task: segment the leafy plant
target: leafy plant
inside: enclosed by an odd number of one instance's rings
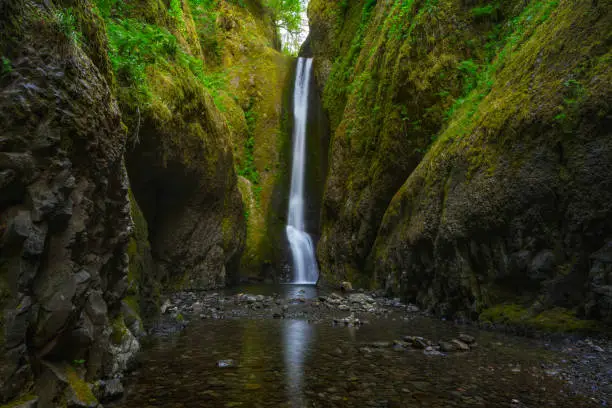
[[[221,43],[218,38],[217,25],[218,10],[219,0],[189,0],[193,18],[198,28],[198,36],[202,45],[202,49],[209,59],[215,60],[217,63],[220,62],[221,52]]]
[[[205,71],[202,60],[193,56],[183,49],[174,35],[164,28],[144,23],[134,19],[124,19],[122,20],[112,20],[107,24],[110,47],[110,57],[113,68],[119,79],[123,84],[134,88],[140,101],[148,103],[151,97],[151,92],[148,86],[146,72],[147,67],[155,65],[164,68],[169,68],[171,64],[175,64],[190,71],[204,86],[211,93],[218,108],[223,110],[223,106],[220,101],[219,91],[225,88],[226,78],[224,74],[210,73]]]
[[[13,71],[13,69],[11,61],[6,57],[2,56],[1,59],[1,64],[0,75],[4,75],[8,74]]]
[[[476,7],[471,9],[472,16],[476,19],[481,19],[489,17],[495,17],[499,11],[498,6],[497,4],[491,4],[481,7]]]
[[[55,15],[55,19],[58,24],[60,32],[62,33],[75,44],[80,43],[82,36],[78,30],[76,25],[77,21],[72,8],[64,9],[56,10]]]
[[[475,88],[477,81],[477,75],[479,67],[472,59],[468,59],[460,62],[457,68],[462,74],[463,79],[464,83],[464,89],[466,93],[470,92],[471,90]]]

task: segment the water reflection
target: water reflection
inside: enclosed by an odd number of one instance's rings
[[[547,375],[541,365],[543,359],[553,358],[550,352],[540,348],[537,341],[507,336],[497,333],[471,331],[478,339],[479,347],[467,353],[453,353],[443,357],[428,357],[419,350],[398,350],[391,347],[373,347],[374,342],[391,341],[407,334],[417,334],[433,340],[456,338],[459,330],[466,330],[443,322],[420,317],[409,321],[380,318],[356,330],[323,322],[310,324],[305,320],[251,319],[195,320],[182,334],[160,338],[143,352],[141,367],[127,380],[126,399],[113,406],[125,408],[190,408],[213,407],[265,408],[322,407],[389,407],[472,408],[477,406],[494,407],[559,407],[588,408],[598,406],[595,402],[569,394],[558,378]],[[233,368],[218,368],[218,360],[234,360],[238,365]],[[518,399],[523,405],[512,405],[512,399]]]
[[[311,299],[320,295],[320,289],[315,285],[306,285],[287,283],[288,284],[265,285],[261,284],[247,285],[243,285],[227,288],[221,291],[225,296],[231,296],[240,293],[247,293],[251,295],[260,295],[269,296],[277,294],[282,298],[289,299],[301,297],[307,299]]]
[[[308,356],[308,350],[312,336],[312,327],[307,321],[301,320],[289,320],[284,322],[283,327],[283,344],[287,386],[287,398],[293,407],[303,407],[305,402],[304,399],[304,379],[305,361]]]
[[[314,285],[287,284],[281,285],[282,289],[283,297],[291,299],[292,298],[297,298],[301,297],[306,299],[310,299],[314,298],[318,296],[318,288]]]

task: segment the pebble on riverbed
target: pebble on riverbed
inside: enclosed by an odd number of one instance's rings
[[[227,360],[219,360],[217,363],[217,367],[220,368],[235,368],[238,366],[235,360],[229,359],[225,359]]]

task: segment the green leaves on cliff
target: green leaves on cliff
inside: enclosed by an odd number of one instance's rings
[[[113,68],[121,83],[134,87],[140,95],[139,99],[150,100],[150,94],[146,78],[146,67],[154,64],[166,64],[169,60],[175,60],[179,51],[179,47],[176,37],[166,30],[159,27],[147,24],[134,19],[110,21],[107,26],[110,43],[110,56]]]
[[[110,47],[110,57],[114,70],[121,84],[134,88],[136,99],[146,104],[150,102],[151,94],[147,80],[147,68],[155,66],[169,70],[171,63],[191,72],[204,86],[210,92],[217,103],[218,91],[225,86],[224,76],[205,72],[202,60],[189,54],[179,43],[176,37],[164,28],[128,18],[121,20],[110,20],[107,25]]]
[[[2,76],[9,73],[13,71],[11,60],[3,56],[1,57],[0,76]]]
[[[450,121],[445,135],[455,138],[465,135],[469,130],[478,114],[477,113],[480,104],[489,93],[494,85],[497,73],[517,50],[532,36],[539,24],[544,23],[558,5],[557,0],[533,1],[517,16],[511,19],[502,25],[498,24],[494,25],[488,35],[484,48],[486,52],[482,59],[480,64],[471,59],[460,62],[456,68],[462,73],[464,93],[457,99],[446,113],[446,119]],[[472,14],[485,15],[485,11],[476,11],[476,14],[472,8]]]
[[[77,28],[76,18],[71,7],[66,9],[60,9],[56,10],[55,14],[55,18],[59,26],[59,30],[68,38],[75,44],[81,41],[82,35]]]
[[[189,0],[190,5],[194,21],[196,24],[198,36],[204,53],[208,60],[209,65],[211,60],[216,62],[220,62],[221,50],[221,43],[217,36],[217,19],[219,14],[218,9],[218,4],[219,0]]]
[[[247,138],[244,144],[245,154],[244,163],[237,168],[238,175],[243,176],[252,183],[256,201],[259,205],[261,192],[260,179],[260,175],[255,165],[254,160],[255,139],[254,136],[255,129],[254,129],[257,119],[257,114],[253,109],[253,100],[251,100],[249,109],[245,112],[245,116],[248,132]]]

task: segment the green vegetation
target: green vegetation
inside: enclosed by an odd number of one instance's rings
[[[208,59],[218,65],[222,54],[222,41],[220,41],[217,25],[217,19],[219,15],[218,6],[220,0],[189,0],[189,2],[203,52]]]
[[[261,196],[260,175],[255,165],[254,149],[255,145],[254,129],[257,119],[257,114],[253,109],[253,101],[251,100],[249,109],[246,110],[245,114],[246,125],[247,123],[248,134],[244,146],[245,153],[243,165],[238,168],[238,174],[244,177],[251,182],[256,201],[259,205]]]
[[[450,122],[445,132],[446,137],[454,140],[467,134],[472,127],[478,120],[477,112],[480,104],[490,92],[495,83],[496,74],[520,47],[534,32],[538,25],[544,22],[557,5],[557,1],[536,1],[531,3],[523,10],[521,14],[509,21],[504,28],[498,25],[493,27],[488,36],[488,42],[485,47],[486,52],[480,65],[472,60],[461,61],[458,66],[464,80],[463,94],[455,100],[454,104],[450,107],[445,116]]]
[[[6,57],[2,56],[1,59],[0,76],[8,74],[12,72],[13,70],[11,60]]]
[[[60,32],[62,33],[76,45],[77,44],[82,41],[82,36],[77,28],[76,23],[76,18],[74,12],[72,8],[65,9],[59,9],[55,11],[55,18],[59,27]]]
[[[486,19],[493,20],[497,19],[499,12],[499,5],[496,3],[490,4],[485,6],[472,8],[471,12],[474,18],[479,21]]]
[[[330,78],[324,90],[325,95],[324,102],[325,108],[332,112],[332,119],[339,116],[346,102],[348,94],[359,88],[359,84],[363,84],[366,77],[356,78],[356,83],[353,83],[355,66],[362,49],[365,36],[376,0],[367,0],[362,8],[359,23],[349,49],[345,55],[335,61],[330,74]],[[368,74],[364,72],[364,75]]]
[[[112,331],[110,338],[113,344],[117,346],[121,344],[125,338],[128,333],[128,330],[125,324],[124,319],[122,314],[120,314],[111,321],[111,325]]]
[[[32,394],[27,394],[17,398],[12,401],[11,401],[4,405],[1,405],[0,408],[14,408],[19,407],[33,400],[37,399],[37,396]]]
[[[148,70],[152,68],[173,71],[173,65],[182,68],[196,77],[212,95],[219,108],[224,108],[219,102],[219,91],[225,87],[224,75],[206,72],[201,59],[193,56],[179,43],[176,37],[166,29],[158,26],[152,25],[130,18],[109,21],[107,25],[109,38],[111,62],[120,82],[134,90],[133,96],[135,100],[146,105],[151,103],[152,95],[147,75]]]
[[[290,54],[296,54],[299,49],[299,34],[301,30],[301,14],[303,10],[302,0],[266,0],[266,5],[273,13],[277,30],[282,29],[289,35],[290,40],[290,44],[283,44],[283,50]]]
[[[75,396],[78,400],[86,404],[86,406],[95,406],[98,402],[91,390],[89,386],[78,374],[73,367],[67,366],[66,369],[66,377],[67,381]]]
[[[492,307],[483,311],[480,315],[480,321],[538,330],[548,332],[590,332],[597,331],[598,326],[596,322],[577,318],[574,312],[561,308],[555,308],[538,313],[532,311],[522,306],[515,304],[506,304]]]

